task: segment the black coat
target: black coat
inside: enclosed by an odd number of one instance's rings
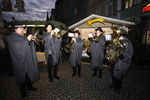
[[[38,79],[39,77],[39,71],[37,61],[34,45],[34,42],[29,42],[25,36],[22,36],[16,33],[12,33],[12,34],[8,36],[7,40],[8,42],[8,46],[11,57],[14,73],[17,85],[18,84],[23,84],[21,83],[25,82],[25,75],[27,72],[27,74],[31,80],[32,82]]]
[[[99,41],[97,43],[92,41],[90,46],[91,58],[91,64],[92,68],[98,67],[101,68],[103,63],[104,55],[105,44],[106,42],[105,38],[102,34],[99,38]]]
[[[60,51],[62,38],[60,37],[61,38],[57,38],[53,36],[48,32],[46,32],[42,37],[42,38],[45,42],[44,49],[45,47],[45,53],[47,61],[48,63],[48,55],[52,55],[52,65],[54,65],[58,64],[59,61]]]
[[[131,44],[130,40],[127,39],[129,38],[124,38],[124,40],[123,40],[125,44],[125,49],[122,55],[121,56],[123,57],[119,57],[120,59],[119,58],[116,64],[114,64],[113,76],[118,79],[123,78],[126,74],[131,64],[132,57],[133,55],[133,51],[132,42]]]
[[[77,63],[79,65],[81,65],[82,49],[83,43],[82,39],[78,37],[77,39],[76,37],[76,43],[73,43],[72,45],[72,49],[69,60],[71,65],[71,66],[76,67]]]

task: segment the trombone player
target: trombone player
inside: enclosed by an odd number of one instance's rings
[[[99,78],[103,77],[102,76],[102,67],[104,56],[105,42],[106,44],[105,38],[103,34],[104,33],[101,27],[97,27],[99,28],[95,29],[96,32],[94,38],[96,38],[92,40],[91,43],[90,47],[91,55],[91,65],[94,71],[93,72],[93,76],[92,74],[93,77],[97,75],[97,69],[99,72]]]

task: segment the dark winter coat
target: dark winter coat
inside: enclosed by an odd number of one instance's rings
[[[11,57],[12,65],[13,65],[13,69],[16,81],[17,84],[19,85],[25,82],[25,78],[26,72],[27,74],[31,80],[32,82],[38,79],[39,77],[39,71],[37,63],[37,59],[34,46],[34,42],[33,41],[29,42],[25,36],[22,36],[14,32],[13,34],[12,32],[12,34],[8,36],[7,40],[8,42],[8,46]]]
[[[76,67],[76,65],[81,65],[82,49],[83,43],[82,39],[78,37],[77,39],[76,37],[76,43],[73,43],[72,45],[72,49],[69,60],[72,67]]]
[[[126,74],[126,73],[128,70],[131,64],[132,57],[133,55],[133,51],[132,42],[131,44],[130,40],[127,39],[129,38],[124,38],[124,40],[123,40],[125,44],[125,49],[122,55],[121,56],[120,58],[119,56],[118,62],[115,64],[114,65],[113,76],[118,79],[123,78]]]
[[[48,32],[46,32],[42,37],[42,38],[45,42],[45,46],[44,44],[45,49],[45,53],[47,61],[48,61],[48,55],[52,55],[52,65],[54,65],[58,64],[59,60],[60,52],[61,43],[62,39],[61,37],[59,38],[57,38],[53,36]]]
[[[92,41],[90,46],[91,56],[91,64],[92,68],[96,68],[97,67],[101,68],[103,63],[104,56],[105,42],[106,44],[105,38],[102,34],[99,38],[99,41],[97,43]]]

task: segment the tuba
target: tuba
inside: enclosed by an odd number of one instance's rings
[[[123,54],[123,53],[125,49],[125,43],[124,45],[123,41],[120,41],[116,40],[118,41],[114,40],[110,43],[108,51],[106,55],[106,59],[108,60],[110,64],[115,64],[118,60],[119,55]]]
[[[113,39],[110,43],[108,47],[108,51],[105,56],[105,57],[108,61],[110,64],[115,64],[118,60],[119,59],[119,55],[123,54],[123,53],[125,49],[125,43],[121,40],[119,40],[120,35],[121,31],[120,31],[116,29],[112,31],[114,31],[113,35],[114,33],[114,38]]]

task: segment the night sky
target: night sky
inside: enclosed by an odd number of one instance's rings
[[[11,16],[13,16],[18,20],[27,20],[31,21],[40,20],[46,20],[47,12],[48,12],[50,17],[51,13],[51,9],[54,8],[55,8],[55,4],[56,0],[24,0],[25,6],[25,11],[27,12],[23,13],[8,12],[4,12],[3,10],[2,15],[2,16],[5,20],[9,21],[11,20]],[[15,9],[14,5],[15,5],[16,0],[11,0],[12,2],[12,8]],[[0,0],[1,3],[2,0]]]

